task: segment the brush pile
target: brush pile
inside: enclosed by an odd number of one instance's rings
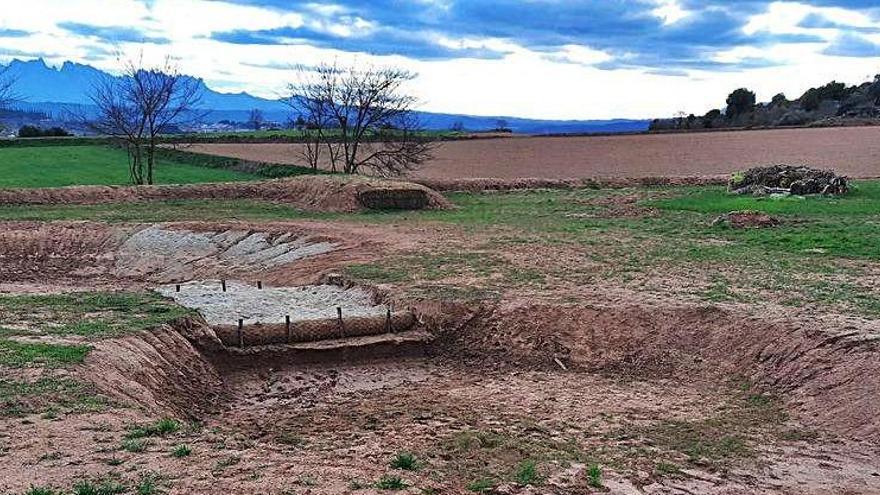
[[[731,193],[742,195],[746,194],[759,195],[774,194],[809,195],[813,194],[834,195],[841,195],[848,192],[848,179],[829,170],[821,170],[803,166],[776,165],[767,167],[756,167],[740,173],[733,174],[729,180],[728,189]]]

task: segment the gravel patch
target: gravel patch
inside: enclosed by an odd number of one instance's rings
[[[245,269],[264,269],[287,264],[309,257],[327,253],[336,249],[338,245],[328,242],[315,242],[306,237],[297,237],[287,234],[273,236],[265,233],[235,230],[220,232],[196,232],[152,226],[134,233],[120,246],[116,263],[117,271],[127,274],[141,275],[152,274],[168,280],[191,278],[194,268],[212,268],[228,270]]]
[[[268,286],[261,289],[241,282],[227,281],[227,291],[223,293],[221,283],[217,281],[196,281],[181,285],[181,291],[177,293],[175,285],[160,286],[157,290],[162,295],[173,299],[182,306],[196,310],[212,325],[235,325],[240,318],[246,323],[280,324],[285,322],[285,315],[290,315],[292,322],[337,318],[337,307],[342,308],[343,317],[384,316],[386,307],[374,305],[371,293],[358,288],[344,289],[336,286],[326,285],[274,288]]]

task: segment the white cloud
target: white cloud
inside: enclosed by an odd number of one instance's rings
[[[650,12],[655,16],[661,19],[665,25],[669,25],[674,24],[690,15],[690,13],[681,6],[677,0],[656,0],[657,6]]]
[[[779,66],[723,72],[689,70],[684,77],[650,73],[646,70],[601,70],[595,66],[612,59],[608,53],[577,44],[566,45],[552,53],[530,50],[510,40],[495,38],[456,38],[428,32],[421,35],[440,46],[466,54],[472,50],[489,50],[506,55],[499,59],[464,58],[448,60],[419,61],[399,56],[371,56],[300,44],[267,46],[224,43],[210,38],[210,33],[307,26],[354,36],[381,27],[353,15],[343,16],[340,27],[327,22],[326,16],[301,4],[302,12],[289,12],[203,0],[154,0],[149,4],[135,0],[30,0],[26,7],[3,11],[0,28],[37,32],[29,36],[0,38],[0,59],[8,60],[10,53],[49,54],[48,62],[58,64],[66,60],[92,64],[106,70],[117,69],[113,54],[96,54],[96,49],[107,48],[89,37],[76,35],[57,27],[58,22],[73,22],[108,27],[127,26],[170,41],[169,45],[122,43],[118,48],[131,56],[142,52],[148,62],[158,62],[170,53],[180,60],[183,70],[231,93],[244,90],[269,98],[279,97],[294,75],[283,66],[310,65],[334,59],[344,64],[355,62],[399,65],[422,74],[409,87],[425,103],[424,110],[489,115],[515,115],[540,118],[593,118],[669,116],[678,111],[698,114],[722,105],[727,94],[736,87],[752,87],[764,101],[782,90],[794,98],[806,89],[833,79],[854,83],[864,80],[880,67],[880,59],[833,57],[820,54],[826,43],[779,44],[771,46],[747,46],[721,50],[707,57],[712,61],[731,64],[769,59]],[[824,9],[791,2],[777,2],[748,22],[748,33],[805,34],[798,25],[810,13],[818,13],[839,24],[865,27],[872,21],[860,13],[841,9]],[[687,12],[677,10],[678,2],[648,0],[659,10],[653,13],[669,24],[686,20]],[[446,4],[444,0],[420,0],[435,6]],[[834,40],[838,29],[830,29],[827,40]],[[812,28],[811,34],[826,32]],[[880,42],[880,35],[868,36]]]

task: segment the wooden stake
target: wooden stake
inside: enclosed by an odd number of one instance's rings
[[[342,308],[337,306],[338,324],[339,324],[340,336],[344,336],[345,335],[343,318],[342,317]]]
[[[243,332],[243,320],[241,317],[238,321],[238,329],[237,331],[239,343],[239,347],[242,348],[244,347]]]
[[[290,344],[291,340],[291,320],[289,315],[285,316],[286,325],[287,339],[287,343]]]
[[[227,291],[227,288],[225,279],[221,279],[221,281],[222,291],[225,292]]]

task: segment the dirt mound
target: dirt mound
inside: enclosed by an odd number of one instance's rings
[[[837,175],[834,171],[816,169],[804,166],[775,165],[767,167],[756,167],[743,172],[734,174],[730,179],[728,185],[729,191],[735,194],[771,194],[778,193],[799,195],[820,194],[838,195],[848,193],[848,178]]]
[[[261,200],[285,204],[311,211],[351,212],[374,208],[389,209],[434,208],[446,208],[452,206],[442,195],[424,186],[410,183],[351,177],[321,176],[307,176],[302,177],[252,182],[183,185],[137,186],[76,186],[57,188],[19,189],[0,189],[0,204],[89,204],[172,200],[217,199],[227,200],[238,199]]]
[[[142,407],[154,413],[160,412],[194,418],[216,409],[220,404],[219,400],[223,395],[223,381],[217,371],[190,341],[211,341],[210,332],[204,328],[203,323],[193,320],[176,322],[173,327],[166,325],[118,339],[107,340],[98,342],[83,364],[83,375],[98,387],[100,391],[116,401]]]
[[[508,362],[521,366],[578,369],[639,376],[650,379],[674,377],[680,379],[711,374],[728,380],[739,375],[778,394],[805,424],[841,434],[871,440],[880,440],[880,419],[876,414],[876,397],[880,390],[880,327],[874,322],[822,318],[778,320],[757,318],[722,309],[690,306],[672,307],[628,306],[594,307],[530,304],[521,306],[486,309],[468,325],[440,336],[437,344],[445,353],[479,361]]]
[[[723,225],[734,229],[757,228],[762,228],[773,227],[779,225],[779,220],[763,212],[747,210],[745,211],[734,211],[720,216],[713,220],[712,225]]]
[[[723,176],[696,176],[692,177],[645,177],[617,178],[613,177],[576,179],[522,178],[507,179],[503,178],[466,178],[454,179],[424,178],[412,179],[417,183],[437,191],[451,192],[456,191],[466,192],[503,191],[538,189],[569,189],[592,188],[618,188],[658,186],[705,185],[717,185],[726,183],[727,179]]]

